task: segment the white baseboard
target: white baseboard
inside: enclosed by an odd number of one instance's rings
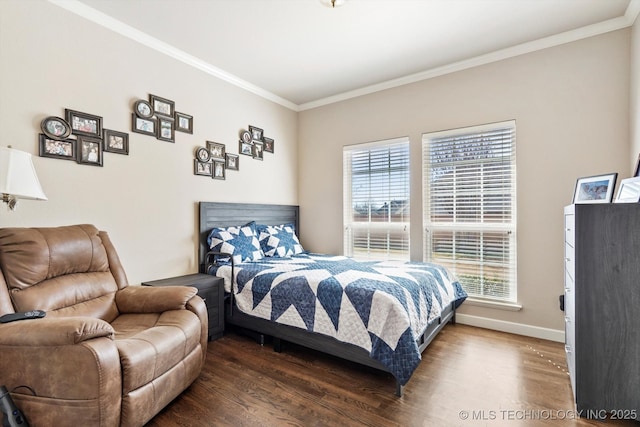
[[[565,342],[565,335],[563,330],[557,330],[510,322],[487,318],[457,313],[456,318],[457,323],[489,329],[537,338],[560,342]]]

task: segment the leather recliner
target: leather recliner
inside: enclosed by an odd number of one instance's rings
[[[0,384],[14,391],[10,395],[31,426],[142,426],[190,385],[200,374],[206,355],[208,318],[205,305],[194,288],[181,286],[165,287],[129,286],[124,270],[108,234],[91,225],[74,225],[53,228],[0,228],[0,315],[35,310],[46,310],[45,318],[0,323]]]

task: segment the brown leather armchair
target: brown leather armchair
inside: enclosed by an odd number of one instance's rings
[[[206,354],[208,318],[204,302],[191,287],[163,287],[129,286],[123,267],[107,234],[92,225],[74,225],[54,228],[0,228],[0,316],[9,313],[42,310],[48,312],[44,318],[0,323],[0,383],[10,391],[19,386],[30,386],[35,396],[26,388],[17,388],[10,396],[32,426],[142,426],[192,383],[200,374]]]

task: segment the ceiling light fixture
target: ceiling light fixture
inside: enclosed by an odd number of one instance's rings
[[[346,1],[347,0],[320,0],[320,2],[324,5],[328,7],[335,8],[335,7],[343,5]]]

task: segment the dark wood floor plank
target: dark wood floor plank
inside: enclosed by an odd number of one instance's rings
[[[149,427],[187,426],[191,427],[228,426],[368,426],[372,427],[475,426],[639,426],[634,422],[609,420],[605,422],[576,418],[563,344],[461,325],[448,325],[424,352],[422,362],[405,388],[404,396],[400,399],[394,395],[395,379],[389,374],[291,344],[285,345],[282,353],[276,353],[268,346],[261,346],[249,337],[230,331],[222,338],[209,344],[206,363],[200,378],[149,423]]]

